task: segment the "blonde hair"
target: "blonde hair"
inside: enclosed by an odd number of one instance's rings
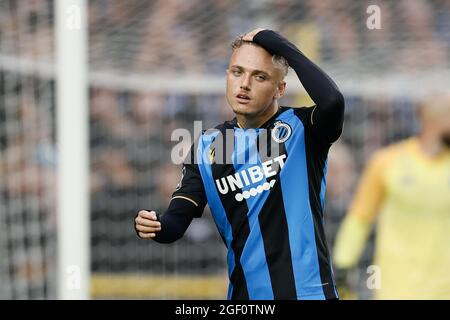
[[[283,56],[277,55],[272,55],[272,61],[275,67],[281,69],[283,72],[283,77],[287,76],[289,67],[289,65],[287,61]],[[239,48],[244,44],[252,45],[256,46],[261,47],[260,45],[254,42],[250,41],[243,40],[243,35],[241,35],[234,40],[231,45],[233,51],[234,51]]]

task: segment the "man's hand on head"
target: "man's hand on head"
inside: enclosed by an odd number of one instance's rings
[[[257,28],[253,30],[244,35],[242,39],[245,41],[253,41],[254,36],[261,31],[266,30],[266,29],[261,28]]]

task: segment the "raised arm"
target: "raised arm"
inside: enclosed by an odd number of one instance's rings
[[[252,41],[263,47],[272,54],[283,56],[288,62],[290,66],[296,73],[300,81],[309,95],[316,105],[312,113],[311,120],[312,127],[319,134],[329,142],[337,140],[342,132],[344,115],[344,97],[333,80],[320,68],[310,60],[292,43],[278,33],[271,30],[256,29],[245,36],[244,40]]]
[[[383,175],[387,170],[387,166],[391,160],[391,154],[384,151],[378,151],[371,159],[364,171],[354,197],[347,213],[339,229],[336,239],[334,250],[334,261],[337,268],[342,269],[347,269],[356,266],[364,249],[371,230],[372,225],[376,219],[385,196],[385,185]]]

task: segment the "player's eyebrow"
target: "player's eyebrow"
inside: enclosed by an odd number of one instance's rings
[[[256,69],[247,69],[253,74],[262,74],[268,77],[271,77],[270,74],[265,71]],[[247,70],[243,67],[238,65],[233,65],[229,67],[231,68],[229,69],[239,69],[240,71],[244,71]]]

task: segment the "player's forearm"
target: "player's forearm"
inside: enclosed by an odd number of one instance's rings
[[[299,79],[314,102],[321,107],[335,107],[336,109],[343,108],[343,97],[337,86],[331,78],[319,67],[309,59],[293,44],[288,40],[276,32],[269,30],[264,30],[256,34],[253,41],[257,43],[273,54],[279,55],[285,57],[291,68],[293,68]]]
[[[325,130],[330,130],[329,134],[325,133],[333,140],[337,138],[342,130],[344,109],[344,97],[335,83],[324,71],[304,55],[295,45],[279,34],[270,30],[259,31],[252,40],[273,54],[283,56],[288,62],[291,68],[293,68],[306,91],[317,106],[317,108],[314,112],[314,118],[321,122],[320,126]]]
[[[198,208],[190,202],[182,199],[173,199],[165,213],[158,217],[161,224],[161,231],[157,232],[155,237],[152,239],[160,243],[171,243],[177,240],[182,237],[189,226],[193,219],[197,214]]]
[[[365,247],[367,239],[370,233],[371,225],[354,214],[349,213],[345,218],[341,226],[337,236],[334,251],[334,262],[337,268],[346,269],[354,267],[358,262]]]

